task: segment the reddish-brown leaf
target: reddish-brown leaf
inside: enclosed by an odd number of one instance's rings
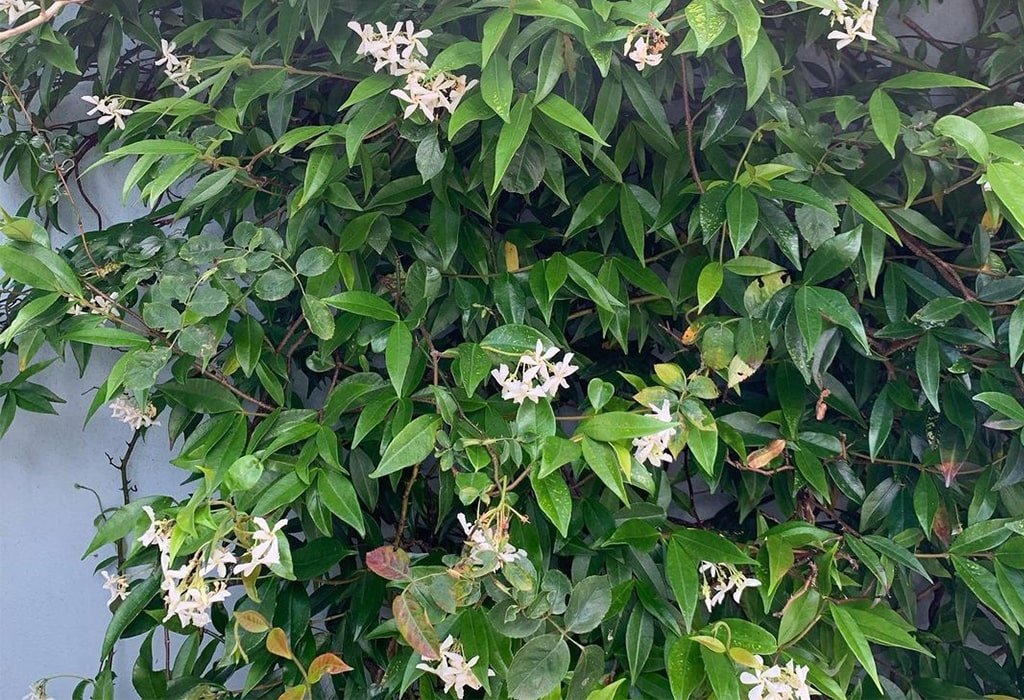
[[[288,640],[285,631],[280,628],[276,627],[271,629],[266,640],[266,648],[273,654],[288,659],[292,659],[292,654]]]
[[[402,594],[395,598],[392,608],[398,630],[411,647],[425,659],[436,660],[440,658],[438,635],[429,620],[423,607],[412,597]]]
[[[324,674],[333,675],[351,671],[352,667],[347,664],[339,657],[332,653],[324,653],[314,659],[309,667],[308,676],[310,683],[315,683],[319,681]]]
[[[408,580],[411,562],[409,556],[404,550],[386,545],[370,551],[365,558],[367,567],[376,574],[386,579],[396,581]]]

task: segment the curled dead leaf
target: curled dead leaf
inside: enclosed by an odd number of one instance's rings
[[[754,470],[762,470],[773,460],[779,456],[784,452],[786,445],[786,441],[782,439],[777,439],[770,442],[764,447],[750,453],[747,459],[747,467]]]

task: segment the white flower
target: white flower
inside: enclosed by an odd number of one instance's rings
[[[726,563],[716,563],[704,561],[698,566],[702,581],[700,589],[702,598],[706,608],[710,612],[725,600],[725,596],[731,591],[735,602],[739,604],[742,593],[745,589],[761,586],[761,582],[755,578],[746,576],[733,565]]]
[[[187,91],[189,82],[198,77],[192,72],[193,60],[193,56],[186,56],[179,61],[177,65],[165,69],[165,74],[167,78],[183,91]]]
[[[86,113],[90,116],[97,114],[103,115],[97,119],[97,123],[101,125],[112,121],[114,129],[125,129],[124,117],[133,114],[133,110],[125,108],[124,98],[117,96],[111,96],[103,98],[93,95],[81,97],[82,100],[95,106]]]
[[[810,700],[810,694],[819,694],[807,684],[808,666],[796,666],[791,659],[783,668],[778,665],[765,666],[762,656],[754,656],[757,665],[753,672],[745,671],[740,674],[740,683],[753,686],[747,694],[748,700]]]
[[[101,571],[101,575],[104,577],[105,581],[103,588],[110,592],[110,597],[107,603],[108,606],[118,599],[123,600],[127,598],[129,581],[127,577],[123,575],[116,575],[112,576],[106,571]]]
[[[76,316],[88,313],[111,318],[121,318],[121,313],[117,306],[117,301],[120,295],[116,292],[112,292],[108,295],[94,295],[87,301],[84,300],[80,303],[75,304],[67,313]]]
[[[177,569],[171,569],[166,559],[161,561],[164,578],[160,585],[163,591],[166,610],[165,621],[177,616],[181,626],[205,627],[211,620],[210,611],[214,603],[223,602],[230,594],[225,581],[217,580],[210,582],[204,578],[201,553],[197,552],[188,563]]]
[[[108,406],[111,410],[111,417],[127,424],[135,430],[160,424],[155,419],[158,409],[152,404],[147,404],[145,408],[140,408],[135,401],[126,395],[122,395],[116,399]]]
[[[40,6],[34,2],[26,0],[0,0],[0,12],[6,13],[9,23],[13,26],[23,16],[29,13],[40,9]]]
[[[225,578],[227,575],[227,564],[233,564],[237,563],[236,557],[227,549],[223,547],[217,546],[211,552],[210,556],[200,574],[206,576],[212,572],[216,571],[219,578]]]
[[[482,688],[482,684],[475,674],[472,669],[479,662],[479,655],[467,661],[461,652],[453,637],[449,635],[440,646],[441,657],[436,666],[432,666],[425,662],[416,665],[417,669],[436,675],[441,679],[444,685],[444,692],[447,693],[454,689],[457,698],[462,699],[466,688],[477,690]],[[487,676],[495,675],[493,670],[487,669]]]
[[[148,516],[150,520],[150,526],[138,539],[141,544],[147,547],[156,544],[159,550],[164,554],[168,554],[170,550],[170,533],[173,526],[172,521],[169,520],[157,519],[154,511],[151,506],[145,505],[141,507]]]
[[[287,519],[280,520],[271,528],[263,517],[252,518],[258,529],[252,535],[254,543],[249,552],[250,561],[234,566],[234,573],[247,577],[261,565],[272,565],[280,563],[280,555],[277,534],[287,523]]]
[[[177,47],[175,42],[169,42],[165,39],[161,39],[161,57],[153,63],[158,66],[165,65],[168,70],[180,64],[181,60],[174,53]]]
[[[31,686],[28,694],[24,696],[22,700],[55,700],[50,695],[49,697],[46,687],[47,682],[46,678],[41,680],[37,681]]]
[[[644,37],[638,37],[633,46],[633,50],[628,54],[628,58],[634,62],[638,71],[642,71],[647,66],[656,66],[661,63],[663,56],[659,51],[652,51]]]
[[[639,463],[649,462],[653,466],[657,467],[663,464],[671,463],[674,458],[669,450],[670,442],[676,431],[676,427],[670,427],[655,434],[632,439],[632,443],[635,448],[634,456]],[[667,423],[674,422],[671,412],[669,401],[665,400],[660,407],[654,404],[648,405],[652,412],[649,415]]]

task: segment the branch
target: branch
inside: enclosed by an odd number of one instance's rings
[[[78,4],[83,4],[89,0],[57,0],[54,4],[43,10],[35,17],[24,23],[0,32],[0,42],[28,32],[36,28],[53,20],[66,6]]]

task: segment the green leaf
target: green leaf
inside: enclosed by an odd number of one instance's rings
[[[570,654],[567,643],[559,634],[546,634],[531,639],[514,656],[506,674],[507,689],[509,696],[515,700],[539,700],[547,696],[560,685],[569,669],[570,663]]]
[[[997,392],[983,392],[973,396],[974,400],[983,403],[995,411],[1013,420],[1024,422],[1024,407],[1014,398],[1008,394]]]
[[[343,111],[347,108],[376,96],[389,90],[394,87],[397,81],[394,77],[387,73],[375,73],[359,81],[350,93],[348,97],[338,110]]]
[[[323,301],[309,294],[304,294],[300,303],[301,310],[309,328],[313,335],[322,340],[329,340],[334,336],[335,326],[333,315]]]
[[[337,161],[332,148],[319,148],[312,151],[306,167],[301,198],[295,208],[299,210],[321,193],[329,182],[331,174]]]
[[[622,469],[613,449],[608,445],[584,437],[582,441],[582,452],[585,461],[590,468],[609,489],[625,504],[629,503],[623,480]]]
[[[932,333],[925,333],[919,340],[915,354],[915,367],[923,392],[936,411],[940,411],[938,394],[940,377],[940,348],[937,340]]]
[[[611,412],[589,417],[582,420],[577,427],[576,432],[594,440],[605,442],[621,441],[654,434],[662,431],[672,426],[655,417],[624,412]]]
[[[365,536],[365,531],[363,515],[355,490],[350,480],[337,471],[327,470],[321,472],[317,482],[319,491],[324,503],[330,511],[340,519],[354,528],[361,536]]]
[[[750,240],[758,221],[758,208],[756,198],[745,187],[734,187],[726,199],[726,212],[730,238],[735,256],[739,255]]]
[[[440,416],[432,415],[424,415],[414,419],[399,432],[389,444],[382,455],[379,465],[369,476],[373,478],[379,478],[406,468],[423,461],[433,452],[437,430],[442,422]]]
[[[993,163],[988,166],[986,179],[1002,205],[1017,222],[1024,223],[1024,165],[1016,163]],[[0,259],[0,267],[4,263]]]
[[[707,49],[714,45],[716,41],[722,34],[728,25],[729,15],[715,0],[696,0],[688,4],[684,11],[688,25],[694,33],[697,45],[697,57],[701,56]]]
[[[918,89],[951,88],[961,87],[988,90],[986,86],[968,79],[957,76],[934,72],[918,71],[911,71],[902,75],[882,82],[880,88],[889,90],[902,89]]]
[[[484,23],[481,45],[481,66],[486,67],[490,58],[504,37],[514,16],[510,10],[503,8],[497,10],[490,15]]]
[[[966,151],[971,158],[977,162],[983,164],[989,160],[989,148],[988,137],[980,127],[966,118],[951,114],[942,117],[935,122],[934,129],[935,133],[950,138]]]
[[[488,62],[482,73],[480,81],[480,91],[485,104],[490,107],[506,124],[510,121],[510,114],[513,91],[513,84],[510,66],[506,58],[499,54],[495,54]],[[494,180],[500,182],[500,176]]]
[[[532,118],[532,105],[528,97],[524,96],[517,101],[510,118],[503,124],[498,136],[495,154],[495,166],[494,177],[490,190],[492,195],[496,192],[514,156],[525,140]]]
[[[899,237],[892,224],[882,211],[872,199],[844,179],[843,184],[851,207],[866,220],[894,240],[900,242]]]
[[[563,538],[567,537],[572,511],[572,497],[563,477],[560,473],[554,472],[542,478],[531,472],[530,480],[539,506],[544,513],[556,528]]]
[[[895,142],[899,135],[900,123],[900,113],[895,101],[882,89],[876,89],[872,94],[868,104],[872,127],[879,140],[889,153],[891,157],[895,158]]]
[[[740,56],[745,56],[751,52],[757,42],[761,26],[761,16],[752,0],[718,0],[719,4],[732,16],[736,23],[742,50]]]
[[[780,59],[771,39],[765,31],[759,30],[758,37],[751,51],[742,56],[742,61],[746,86],[746,109],[750,110],[762,96],[767,88],[773,73],[777,73],[781,68]]]
[[[48,291],[61,292],[79,298],[83,297],[83,290],[76,276],[69,265],[61,256],[50,249],[34,243],[26,242],[13,242],[0,246],[0,270],[16,282],[34,288]]]
[[[391,383],[399,397],[405,396],[406,376],[412,359],[413,345],[413,336],[404,322],[399,321],[394,323],[388,336],[387,344],[385,348],[385,363]]]
[[[671,642],[666,651],[666,668],[673,700],[688,700],[703,681],[705,676],[705,670],[701,655],[701,645],[685,637],[678,637]]]
[[[564,3],[557,0],[518,0],[510,6],[513,12],[520,15],[538,17],[546,17],[565,21],[587,31],[587,26],[571,3]]]
[[[822,328],[822,317],[850,331],[854,338],[865,353],[870,353],[867,337],[860,317],[843,294],[835,290],[817,287],[801,287],[796,293],[794,299],[794,310],[799,328],[808,348],[813,348],[821,334]]]
[[[287,76],[287,71],[283,68],[255,70],[237,82],[234,89],[233,104],[240,117],[244,116],[248,106],[259,97],[280,91]]]
[[[607,576],[591,576],[584,579],[574,587],[564,617],[565,625],[568,632],[579,634],[589,632],[599,626],[609,612],[612,602],[612,589]]]
[[[803,280],[804,284],[811,285],[818,284],[832,278],[849,269],[861,251],[862,233],[862,227],[858,226],[849,232],[835,236],[824,242],[808,259],[805,267]]]
[[[237,397],[225,386],[213,380],[201,378],[191,378],[180,382],[163,384],[159,388],[162,394],[171,401],[193,412],[211,414],[241,411],[241,406]]]
[[[696,558],[697,554],[687,548],[683,541],[674,536],[669,540],[666,552],[665,568],[666,578],[673,592],[682,613],[685,626],[688,632],[692,627],[693,619],[696,611],[698,599],[699,580],[698,573],[699,562]]]
[[[1008,324],[1008,334],[1010,362],[1011,366],[1016,366],[1024,353],[1024,304],[1018,304],[1014,309],[1010,317]]]
[[[566,258],[566,261],[569,277],[583,288],[598,307],[607,311],[614,313],[616,309],[624,306],[623,302],[612,295],[596,277],[571,258]]]
[[[197,207],[213,199],[225,191],[239,171],[229,167],[212,173],[205,176],[195,183],[188,195],[182,201],[175,214],[176,218],[180,218]]]
[[[951,553],[950,559],[959,578],[983,604],[989,608],[1005,622],[1015,634],[1019,629],[1016,618],[1008,607],[1005,599],[1000,591],[996,577],[983,566],[971,560]]]
[[[717,533],[711,531],[692,528],[682,528],[673,533],[672,540],[678,543],[689,556],[700,561],[708,561],[714,563],[725,563],[751,566],[757,563],[744,553],[732,542]]]
[[[700,312],[714,299],[721,287],[724,281],[724,268],[721,262],[713,261],[706,264],[703,268],[698,278],[697,286],[698,312]]]
[[[538,110],[548,117],[564,125],[604,146],[609,145],[600,135],[583,113],[578,110],[574,105],[555,94],[550,94],[536,105]]]
[[[878,688],[882,691],[882,686],[878,676],[876,664],[867,639],[854,618],[843,607],[829,602],[829,611],[839,633],[861,665]]]
[[[356,290],[339,293],[321,300],[328,306],[361,316],[378,320],[398,322],[400,318],[392,305],[380,297],[369,292]]]

